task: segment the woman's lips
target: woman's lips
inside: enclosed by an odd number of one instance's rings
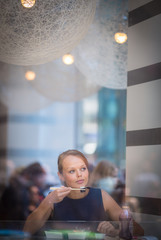
[[[77,184],[81,184],[84,183],[84,180],[80,180],[76,181]]]

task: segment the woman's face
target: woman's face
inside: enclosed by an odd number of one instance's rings
[[[75,188],[78,188],[86,186],[88,182],[88,178],[89,174],[87,167],[85,163],[80,157],[76,156],[69,155],[64,159],[62,165],[63,163],[63,169],[62,174],[58,173],[59,176],[61,181],[63,181],[67,184],[65,185],[71,187]]]

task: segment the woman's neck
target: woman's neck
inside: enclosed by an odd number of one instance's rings
[[[85,192],[78,191],[74,191],[74,190],[69,193],[68,196],[70,198],[75,199],[79,199],[83,198],[88,195],[89,191],[89,189],[85,189]]]

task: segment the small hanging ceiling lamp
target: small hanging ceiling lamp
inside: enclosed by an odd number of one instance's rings
[[[117,43],[122,44],[126,42],[127,40],[127,34],[122,32],[117,32],[116,34],[115,32],[114,38]]]
[[[62,58],[63,63],[67,65],[69,65],[73,64],[74,60],[74,57],[70,54],[65,54]]]
[[[21,0],[21,5],[22,3],[23,7],[28,8],[30,8],[34,6],[36,1],[37,0]]]
[[[69,102],[78,101],[95,93],[100,89],[100,86],[99,86],[92,81],[90,81],[76,68],[75,64],[67,65],[62,62],[62,57],[51,62],[42,65],[38,65],[30,66],[32,71],[34,71],[36,75],[36,77],[34,81],[28,81],[28,82],[34,89],[45,97],[53,101],[60,101]]]
[[[52,101],[46,98],[40,94],[32,88],[30,82],[35,82],[33,81],[26,81],[25,76],[26,71],[28,70],[28,67],[22,66],[18,66],[10,64],[7,64],[0,62],[0,80],[1,78],[0,85],[0,100],[9,110],[10,111],[14,111],[20,113],[30,113],[41,110],[42,109],[52,104]]]
[[[127,32],[128,27],[127,20],[123,16],[127,14],[128,4],[128,0],[99,0],[96,9],[96,14],[87,34],[71,53],[74,55],[75,62],[74,63],[81,73],[89,80],[101,86],[113,89],[126,89],[127,85],[127,42],[124,44],[117,44],[114,39],[114,34],[119,31],[120,32]]]
[[[34,80],[36,76],[35,72],[31,71],[27,71],[25,75],[25,78],[30,81]]]

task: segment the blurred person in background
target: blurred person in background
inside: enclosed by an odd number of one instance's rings
[[[89,186],[101,188],[110,194],[112,193],[115,188],[116,185],[118,181],[117,175],[117,171],[118,171],[116,167],[110,162],[106,160],[103,160],[99,162],[93,170],[90,176],[89,182]]]
[[[40,200],[39,190],[37,186],[33,185],[32,184],[29,188],[29,201],[28,210],[29,214],[31,213],[37,208],[41,201]]]
[[[30,164],[29,166],[16,169],[12,176],[10,177],[8,186],[7,186],[2,194],[0,201],[0,220],[25,220],[31,211],[29,210],[30,200],[32,203],[33,199],[31,197],[32,187],[36,187],[38,190],[39,196],[38,194],[39,201],[37,201],[36,206],[41,202],[44,198],[42,190],[44,187],[46,175],[46,173],[43,167],[37,162]]]
[[[46,180],[47,174],[44,168],[45,167],[42,167],[40,163],[36,162],[32,164],[31,164],[22,170],[21,175],[26,182],[30,184],[32,184],[38,187],[39,190],[40,200],[43,200],[44,198],[44,192],[43,194],[45,187],[46,189]]]
[[[101,160],[96,166],[90,176],[89,182],[89,186],[101,188],[104,190],[113,197],[113,198],[121,207],[125,200],[125,172],[123,171],[118,170],[118,168],[112,163],[107,160]],[[121,172],[121,175],[118,174]]]
[[[112,191],[112,196],[115,200],[120,206],[124,205],[126,203],[125,194],[125,178],[126,170],[124,169],[119,169],[118,172],[118,176],[117,174],[118,179],[117,183],[113,192]]]

